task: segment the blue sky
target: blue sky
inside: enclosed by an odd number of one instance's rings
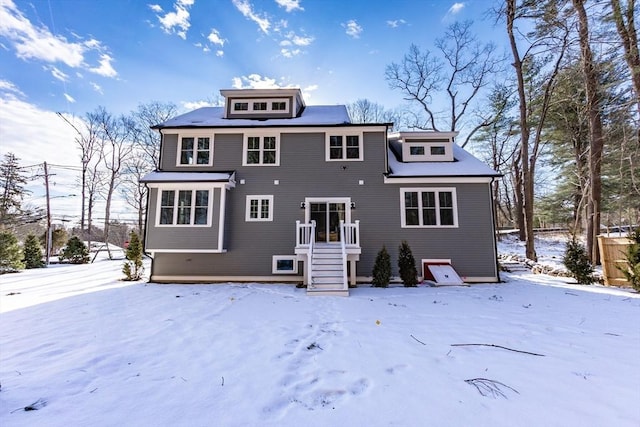
[[[343,104],[366,98],[390,108],[398,107],[403,103],[401,93],[389,89],[384,77],[385,66],[400,61],[412,42],[422,49],[434,49],[433,42],[455,20],[474,20],[481,37],[492,37],[491,25],[481,22],[489,3],[485,1],[409,0],[382,1],[368,0],[123,0],[0,0],[0,155],[13,151],[25,165],[47,161],[52,164],[71,165],[80,163],[73,142],[75,133],[55,112],[79,117],[101,105],[114,113],[127,113],[140,104],[154,100],[176,103],[183,112],[216,101],[221,88],[293,86],[302,88],[307,104]],[[61,195],[72,191],[73,181],[60,190]]]

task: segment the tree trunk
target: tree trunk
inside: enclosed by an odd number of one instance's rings
[[[594,65],[592,52],[590,47],[589,36],[588,20],[584,6],[584,0],[572,0],[573,4],[578,16],[579,32],[579,37],[587,103],[587,112],[589,121],[590,143],[589,166],[590,191],[587,209],[588,218],[587,227],[586,245],[590,260],[594,264],[599,264],[599,253],[597,243],[597,236],[600,232],[601,193],[602,189],[601,178],[601,164],[604,141],[600,108],[601,101],[598,91],[598,75]]]
[[[537,257],[534,244],[533,223],[533,204],[534,200],[533,181],[532,171],[530,169],[529,141],[530,135],[527,112],[527,100],[525,92],[525,85],[523,73],[523,64],[518,49],[513,27],[516,14],[516,0],[507,0],[506,14],[507,16],[507,30],[509,38],[511,50],[513,55],[513,65],[516,71],[518,89],[519,107],[519,121],[521,141],[521,147],[522,185],[523,213],[525,245],[525,256],[529,259],[537,261]]]
[[[637,106],[640,114],[640,55],[638,45],[638,38],[634,20],[635,6],[635,0],[628,0],[627,9],[623,12],[621,8],[619,0],[611,0],[613,15],[617,30],[623,45],[625,53],[625,59],[629,68],[635,93]]]

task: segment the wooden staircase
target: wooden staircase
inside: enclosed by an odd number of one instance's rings
[[[312,270],[310,283],[307,287],[307,294],[314,295],[330,295],[349,296],[348,285],[346,278],[345,261],[343,252],[340,244],[323,243],[316,243],[313,248],[311,266]]]

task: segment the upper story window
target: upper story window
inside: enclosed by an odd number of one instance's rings
[[[363,160],[362,135],[348,135],[344,134],[342,135],[327,135],[326,150],[326,160],[329,161],[345,161],[343,160],[354,161]]]
[[[256,111],[266,111],[267,109],[267,102],[253,102],[253,110]]]
[[[178,148],[179,152],[179,165],[211,165],[211,160],[212,156],[211,149],[211,137],[181,137]]]
[[[430,150],[431,155],[437,155],[439,156],[444,155],[446,154],[446,150],[445,146],[432,146],[431,145]]]
[[[287,107],[286,102],[272,102],[272,108],[270,108],[274,111],[283,111],[287,110]]]
[[[404,228],[453,227],[457,227],[457,210],[456,193],[454,188],[400,188],[401,204],[401,226]]]
[[[425,147],[423,146],[411,146],[410,149],[410,155],[415,156],[423,156],[425,153]]]
[[[245,219],[247,222],[260,221],[273,221],[273,195],[255,196],[246,196],[246,212]]]
[[[248,102],[235,102],[234,105],[234,111],[248,111]]]
[[[268,136],[246,135],[244,140],[243,159],[243,165],[262,165],[279,166],[279,144],[278,137],[274,135]]]
[[[211,203],[210,190],[162,190],[160,196],[157,223],[158,225],[177,226],[208,226],[211,222]]]

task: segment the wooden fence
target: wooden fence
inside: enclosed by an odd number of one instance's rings
[[[598,241],[605,285],[614,286],[631,286],[620,269],[629,266],[626,257],[626,251],[632,241],[625,237],[614,237],[598,236]]]

